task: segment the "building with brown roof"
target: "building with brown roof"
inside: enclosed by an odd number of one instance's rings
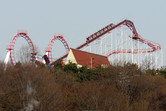
[[[100,55],[96,54],[83,51],[75,49],[73,49],[71,48],[65,62],[65,64],[68,64],[70,62],[77,64],[78,67],[85,66],[87,66],[89,68],[95,68],[101,65],[101,66],[105,66],[103,67],[110,65],[110,62],[109,62],[107,57],[105,56]]]

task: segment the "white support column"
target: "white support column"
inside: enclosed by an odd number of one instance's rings
[[[89,52],[92,53],[91,46],[90,44],[89,47]]]
[[[123,25],[121,28],[121,42],[122,46],[121,49],[122,51],[124,47],[123,46],[123,41],[124,43],[123,38]],[[124,65],[124,62],[123,57],[124,53],[122,53],[120,59],[120,60]]]
[[[155,62],[155,68],[157,71],[158,67],[158,61],[159,55],[157,50],[155,53],[154,51],[155,55],[155,58],[154,56]]]
[[[161,62],[160,61],[161,67],[159,68],[163,67],[163,50],[161,48],[161,58],[160,60]]]
[[[134,60],[135,58],[134,63],[137,64],[137,54],[134,54]],[[137,45],[137,41],[136,40],[132,40],[135,42],[135,47],[138,48]],[[134,51],[134,47],[133,45],[133,49]]]
[[[112,32],[110,32],[110,48],[109,45],[108,45],[108,50],[110,54],[112,52]],[[109,56],[109,60],[111,64],[113,63],[112,56]],[[109,43],[108,44],[109,44]]]
[[[95,43],[95,53],[98,54],[98,46],[99,48],[98,40],[96,40]]]
[[[102,44],[102,39],[100,39],[100,53],[102,56],[102,48],[103,42]]]
[[[143,53],[141,53],[140,56],[140,68],[143,64]],[[141,44],[140,49],[142,49],[141,45],[142,46]],[[145,58],[145,57],[144,56],[144,58]]]
[[[138,55],[137,61],[139,62],[137,62],[139,67],[140,65],[140,52]],[[138,46],[138,50],[140,50],[139,43],[139,41],[137,41]]]
[[[127,38],[128,39],[127,33],[125,33],[126,45],[126,49],[125,47],[126,51],[126,58],[125,62],[128,63],[129,61],[128,60],[128,56],[127,49],[129,44],[126,42],[128,42]]]
[[[116,54],[117,58],[116,56],[117,60],[117,65],[119,62],[119,54]],[[118,38],[116,41],[116,50],[118,50],[118,46],[117,48],[118,44]]]
[[[106,46],[106,42],[104,46],[105,48],[104,55],[106,56],[107,47]]]
[[[111,34],[111,39],[110,37],[111,41],[111,43],[110,50],[111,48],[110,53],[113,51],[112,42],[112,32]]]
[[[9,62],[10,54],[12,52],[8,51],[5,58],[4,62],[5,68],[4,66],[4,70],[6,70],[8,62]]]
[[[150,59],[151,69],[153,69],[153,67],[154,63],[152,59],[153,59],[152,53],[150,53]]]
[[[8,51],[5,58],[4,63],[6,65],[7,65],[9,61],[10,55],[10,53],[12,52]]]
[[[133,52],[133,40],[131,40],[131,43],[132,47],[131,45],[132,54],[131,52],[132,56],[132,65],[134,63],[134,59],[133,55],[134,57]]]

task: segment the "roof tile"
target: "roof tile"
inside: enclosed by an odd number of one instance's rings
[[[83,51],[75,49],[73,49],[71,48],[72,51],[78,64],[85,66],[94,68],[100,65],[110,65],[110,64],[107,57],[105,56],[100,55],[96,54]]]

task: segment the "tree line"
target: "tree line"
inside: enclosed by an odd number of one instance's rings
[[[148,69],[144,71],[135,64],[126,63],[125,65],[121,66],[110,66],[106,68],[100,67],[100,66],[94,69],[90,69],[84,66],[85,67],[78,68],[75,64],[71,63],[63,66],[59,63],[54,64],[54,67],[48,68],[43,65],[41,66],[37,66],[30,64],[22,64],[18,63],[13,67],[8,67],[4,72],[4,67],[2,63],[0,66],[0,111],[165,111],[166,109],[166,68],[164,68],[157,70]]]

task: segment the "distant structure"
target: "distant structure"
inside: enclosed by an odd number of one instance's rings
[[[161,45],[150,40],[148,40],[143,38],[138,34],[133,22],[129,20],[124,20],[116,24],[112,24],[112,23],[103,28],[87,37],[85,42],[77,47],[75,48],[84,51],[101,55],[106,56],[107,56],[112,65],[122,65],[122,66],[126,63],[131,63],[136,64],[140,67],[144,69],[149,69],[147,68],[154,69],[160,69],[163,65],[163,54],[162,50]],[[67,57],[67,54],[66,54],[54,61],[63,60]]]
[[[74,49],[70,50],[74,52],[76,48],[78,52],[80,50],[88,52],[92,55],[85,58],[84,56],[80,55],[78,59],[74,54],[72,59],[69,57],[73,62],[81,65],[85,65],[89,67],[94,67],[96,66],[99,59],[92,56],[93,54],[98,55],[102,55],[102,57],[100,58],[108,57],[109,60],[111,65],[122,65],[122,66],[127,63],[131,63],[136,64],[140,67],[144,69],[158,69],[162,68],[163,64],[163,53],[161,45],[150,40],[141,37],[138,33],[132,21],[126,19],[116,24],[112,23],[108,25],[87,37],[85,42]],[[50,41],[48,45],[48,47],[45,51],[45,53],[50,61],[50,66],[57,62],[57,61],[62,60],[64,61],[68,55],[70,48],[67,42],[61,34],[56,34]],[[7,49],[7,54],[4,63],[7,67],[7,65],[10,59],[12,63],[10,64],[15,65],[17,61],[16,61],[15,57],[14,48],[17,39],[22,37],[26,40],[29,46],[31,55],[31,61],[34,63],[38,63],[45,64],[45,62],[41,60],[40,55],[36,52],[33,44],[31,39],[30,38],[27,34],[27,32],[21,31],[20,31],[13,37],[8,48]],[[55,58],[54,59],[52,51],[57,51],[53,49],[53,45],[56,41],[60,41],[64,47],[65,48],[64,55],[61,56],[57,58]],[[100,64],[106,64],[101,62],[100,60]],[[82,58],[86,59],[87,60],[82,60]],[[63,52],[62,49],[61,52]]]
[[[12,39],[10,43],[9,47],[7,47],[7,53],[6,57],[4,61],[5,66],[7,66],[7,65],[9,61],[10,58],[10,60],[12,65],[15,65],[17,61],[16,61],[14,49],[15,44],[17,39],[20,38],[24,38],[27,42],[30,48],[31,57],[31,61],[35,61],[35,57],[36,53],[35,48],[32,41],[28,35],[27,32],[21,31],[19,31]]]
[[[78,67],[85,66],[87,66],[89,68],[95,68],[101,65],[101,66],[105,67],[111,64],[109,63],[111,62],[109,62],[107,57],[105,56],[100,55],[96,54],[83,51],[75,49],[73,49],[71,48],[65,62],[65,64],[68,64],[69,62],[76,63]]]

